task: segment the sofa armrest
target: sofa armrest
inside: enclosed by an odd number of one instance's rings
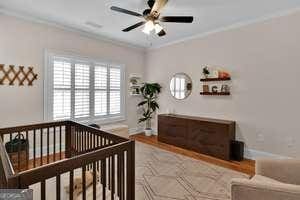
[[[298,185],[300,185],[300,172],[299,174],[300,168],[300,160],[289,159],[271,160],[265,159],[261,159],[263,160],[257,160],[256,163],[256,174],[268,177],[277,180],[281,182]]]
[[[231,200],[299,200],[300,198],[300,186],[288,184],[280,183],[269,183],[250,180],[244,179],[233,179],[231,183]]]

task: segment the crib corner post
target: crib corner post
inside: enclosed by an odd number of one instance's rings
[[[135,141],[131,140],[130,143],[129,148],[127,152],[127,167],[126,165],[127,173],[127,200],[135,200]]]
[[[70,158],[71,156],[71,150],[72,134],[71,123],[67,123],[65,127],[66,127],[65,130],[65,156],[66,158]]]
[[[13,176],[9,178],[7,182],[6,187],[8,189],[20,189],[21,187],[20,180],[19,176]]]

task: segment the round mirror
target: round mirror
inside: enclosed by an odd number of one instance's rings
[[[192,91],[192,81],[190,77],[187,74],[183,73],[176,73],[172,78],[170,84],[170,90],[173,97],[180,100],[186,99],[191,93]]]

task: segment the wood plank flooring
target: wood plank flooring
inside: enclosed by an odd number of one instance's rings
[[[220,166],[234,170],[248,174],[252,177],[255,173],[255,161],[246,159],[245,160],[241,162],[235,161],[226,161],[209,156],[201,154],[188,150],[164,143],[158,141],[156,136],[147,137],[143,134],[138,134],[130,137],[130,138],[140,142],[155,146],[156,147],[169,151],[179,154],[183,155],[196,159]]]

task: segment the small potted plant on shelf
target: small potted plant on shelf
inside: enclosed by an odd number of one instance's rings
[[[207,79],[210,73],[209,69],[206,65],[206,67],[204,67],[202,72],[205,78]]]
[[[141,123],[146,122],[145,133],[146,136],[150,136],[152,135],[151,120],[153,116],[153,115],[159,107],[158,103],[157,102],[158,95],[161,91],[161,86],[157,83],[144,83],[140,89],[143,99],[143,101],[138,104],[138,107],[141,107],[143,111],[142,117],[139,119],[139,123]]]

